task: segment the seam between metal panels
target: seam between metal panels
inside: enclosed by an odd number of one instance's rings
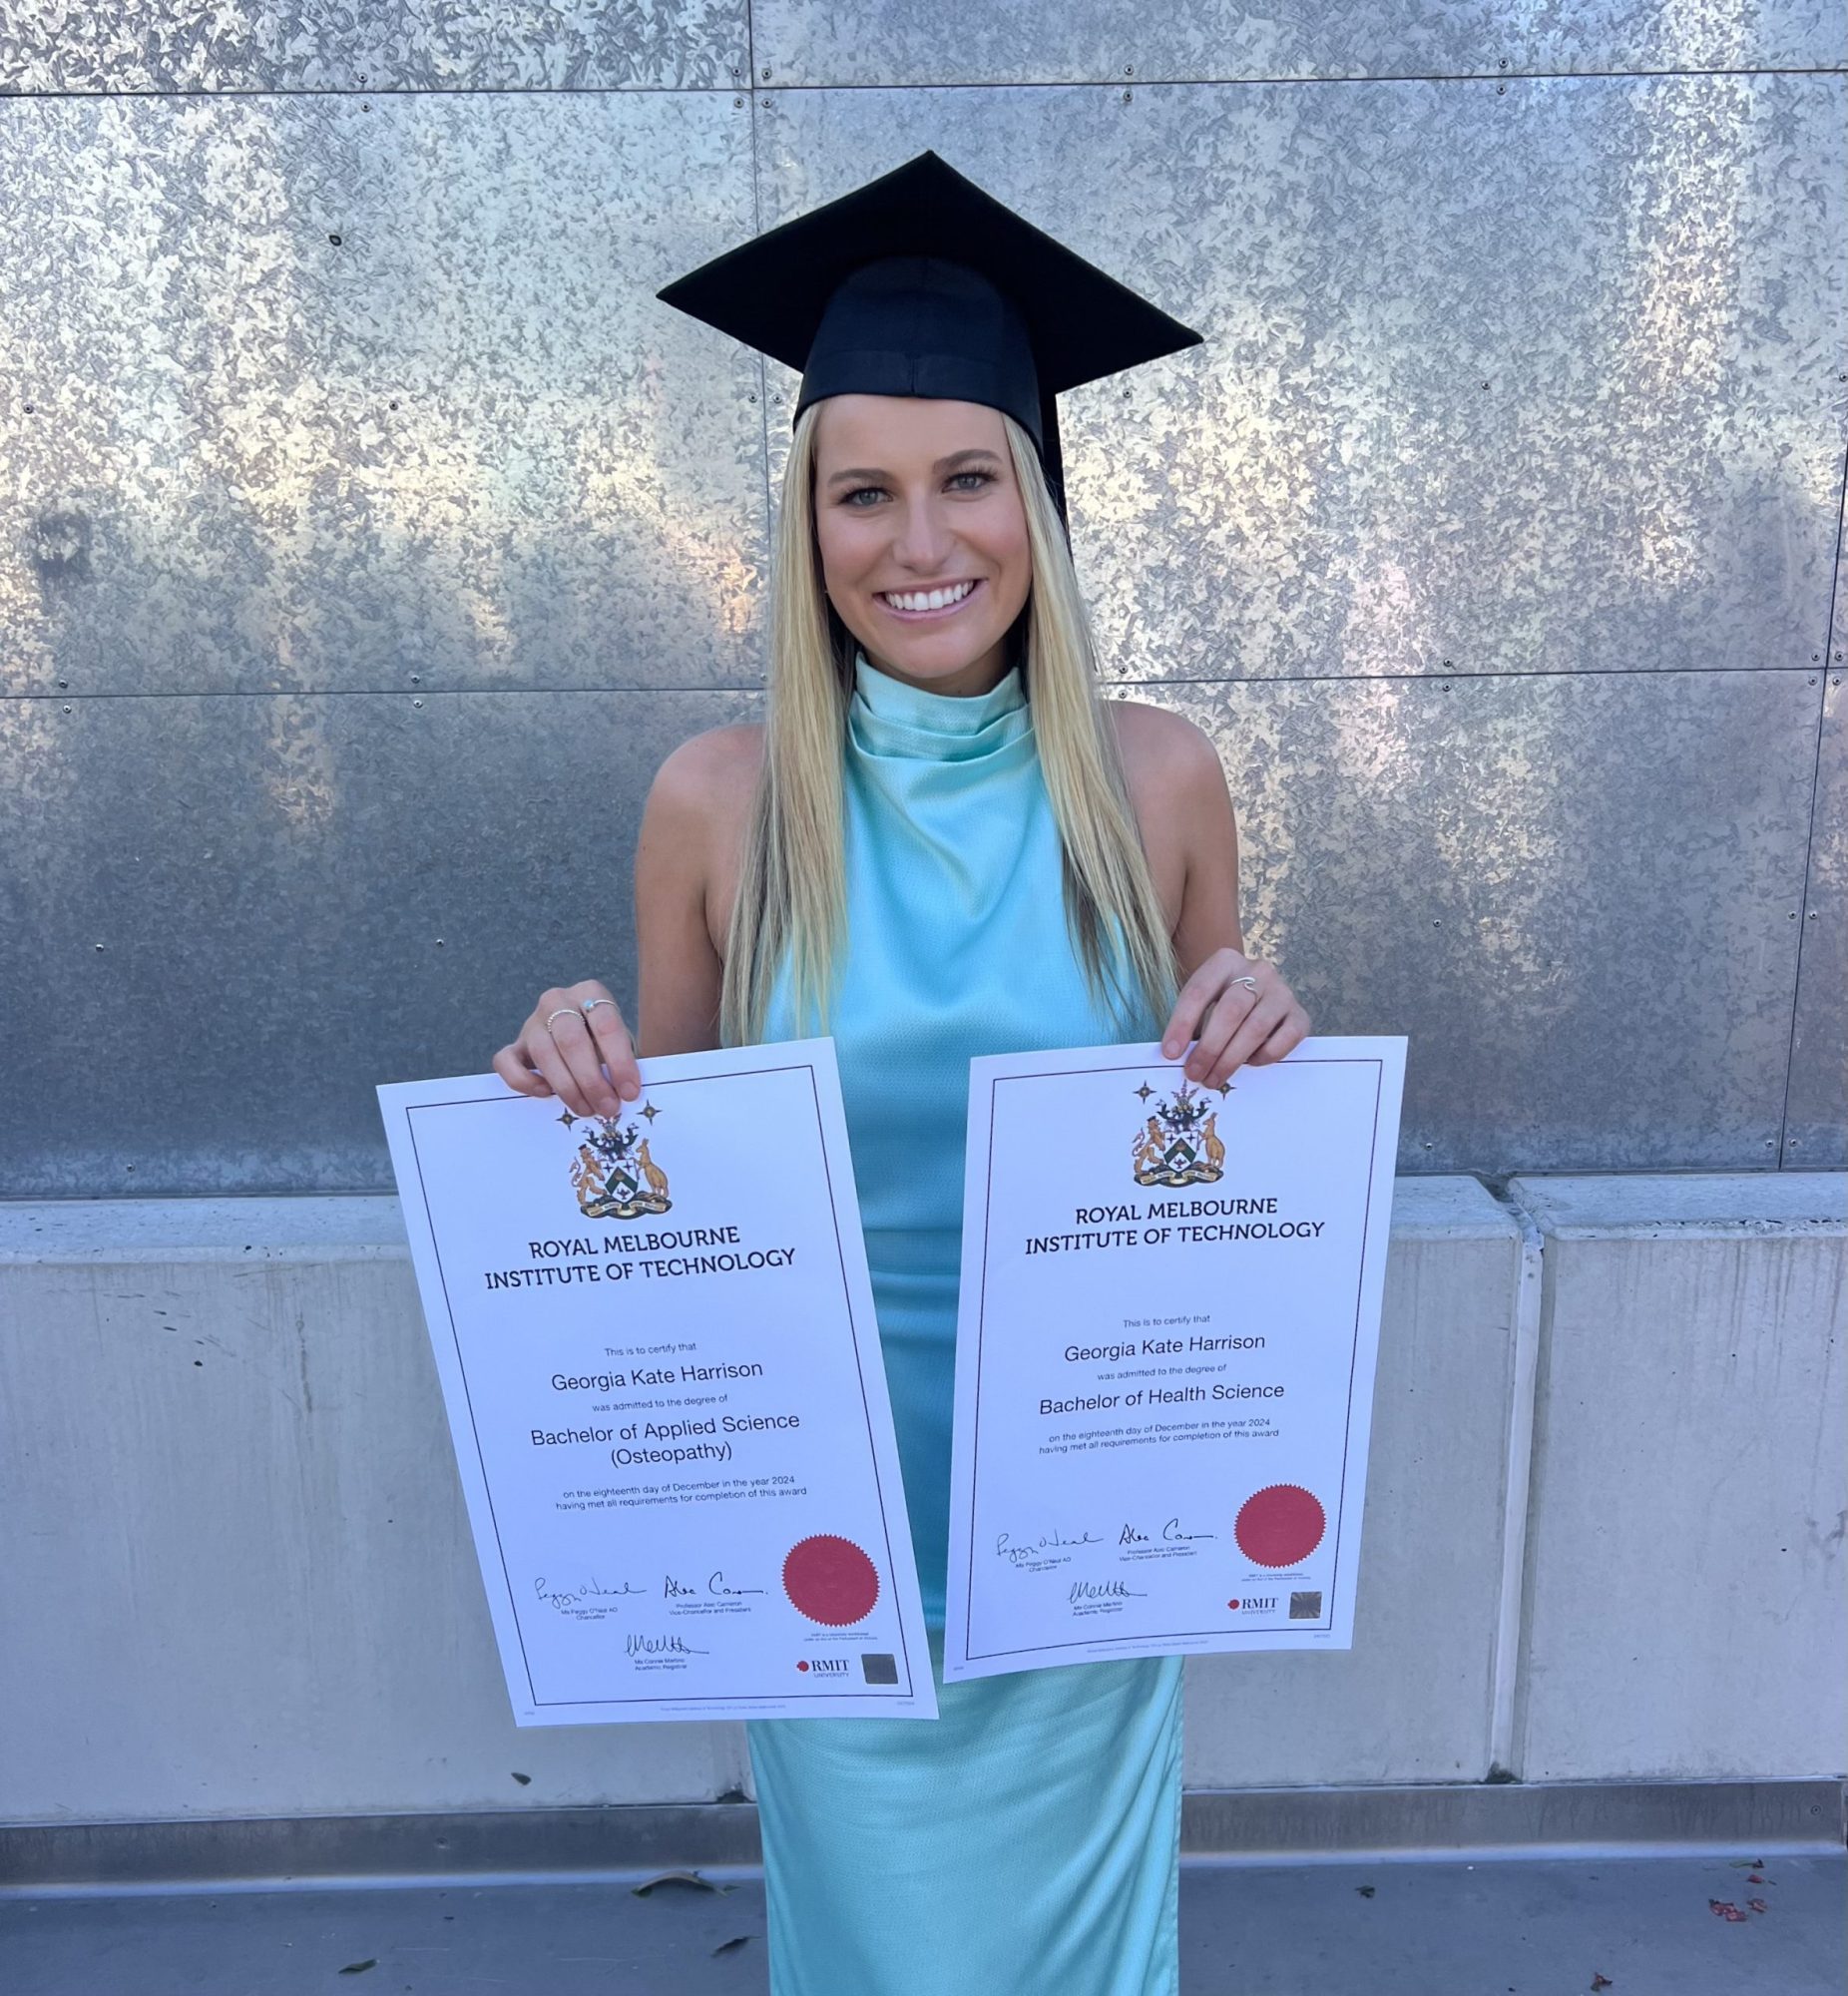
[[[793,92],[896,91],[1102,90],[1256,86],[1299,87],[1357,85],[1540,82],[1641,81],[1845,76],[1848,65],[1558,71],[1537,69],[1437,72],[1371,72],[1334,76],[1295,73],[1141,77],[995,78],[883,82],[835,81],[758,83],[757,88]],[[416,87],[366,85],[305,87],[269,84],[201,89],[28,90],[0,89],[0,103],[157,100],[178,101],[259,98],[428,97],[573,97],[692,96],[736,94],[733,85],[650,83],[632,85],[499,87],[437,86]],[[746,8],[747,48],[755,80],[751,16]]]
[[[1742,67],[1738,68],[1591,71],[1502,70],[1488,71],[1364,73],[1338,76],[1275,74],[1147,77],[1128,75],[1108,78],[958,79],[897,82],[760,82],[758,88],[793,93],[897,91],[1105,90],[1180,88],[1345,86],[1353,85],[1509,83],[1513,82],[1673,81],[1791,77],[1841,77],[1848,74],[1848,65]]]
[[[1536,1221],[1503,1180],[1485,1182],[1485,1188],[1520,1229],[1504,1488],[1501,1571],[1491,1672],[1490,1778],[1518,1778],[1516,1733],[1521,1641],[1527,1610],[1527,1551],[1545,1272],[1544,1237]]]
[[[1801,993],[1805,937],[1808,930],[1817,820],[1820,808],[1821,757],[1837,617],[1842,609],[1836,597],[1842,568],[1843,523],[1848,520],[1848,451],[1844,451],[1842,476],[1838,483],[1838,531],[1828,613],[1824,621],[1823,645],[1818,673],[1818,701],[1805,849],[1798,915],[1798,943],[1792,988],[1789,1038],[1787,1043],[1785,1090],[1781,1109],[1777,1155],[1780,1169],[1785,1168],[1796,1035]]]
[[[74,703],[83,700],[245,699],[333,699],[352,696],[401,698],[427,701],[443,697],[517,697],[620,694],[662,697],[761,693],[761,682],[694,685],[519,685],[420,687],[377,686],[359,687],[185,688],[152,690],[77,690],[0,692],[0,702]],[[1813,671],[1811,667],[1674,666],[1655,668],[1593,668],[1564,671],[1440,671],[1388,674],[1221,675],[1197,678],[1098,679],[1099,692],[1105,696],[1131,688],[1155,691],[1178,687],[1305,686],[1336,685],[1358,686],[1409,685],[1463,681],[1491,684],[1568,683],[1615,677],[1664,681],[1679,677],[1731,676],[1757,678]],[[764,407],[767,440],[768,395],[759,395]]]

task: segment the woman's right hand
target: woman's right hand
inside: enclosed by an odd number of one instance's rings
[[[619,1008],[605,984],[586,979],[569,987],[556,987],[543,992],[515,1042],[499,1050],[492,1059],[493,1071],[515,1092],[534,1097],[557,1096],[575,1115],[609,1117],[619,1114],[621,1101],[634,1101],[642,1091],[632,1038]]]

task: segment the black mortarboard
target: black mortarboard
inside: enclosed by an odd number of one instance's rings
[[[657,293],[662,300],[803,372],[794,414],[825,396],[853,392],[967,400],[998,408],[1017,419],[1035,439],[1063,519],[1065,499],[1055,400],[1057,393],[1201,342],[1200,336],[1079,256],[927,151],[890,173],[716,257]]]

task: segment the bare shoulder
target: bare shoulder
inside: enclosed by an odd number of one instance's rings
[[[1173,793],[1222,780],[1217,748],[1206,732],[1182,715],[1152,703],[1130,700],[1108,700],[1105,705],[1114,722],[1127,777],[1134,792],[1158,789]]]
[[[747,806],[762,759],[764,731],[759,723],[738,723],[709,729],[681,743],[665,757],[654,778],[649,797],[650,814],[685,826],[693,823],[729,822],[739,817]]]

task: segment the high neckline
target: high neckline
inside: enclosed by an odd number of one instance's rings
[[[996,751],[1014,742],[1031,729],[1020,668],[1014,665],[990,691],[974,696],[942,695],[909,685],[870,665],[863,652],[856,652],[854,693],[849,707],[849,725],[857,745],[869,753],[914,756],[943,760],[963,760]]]

